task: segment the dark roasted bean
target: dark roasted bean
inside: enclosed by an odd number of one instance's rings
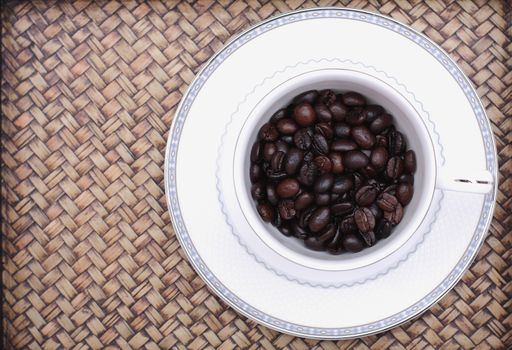
[[[353,139],[361,148],[366,149],[370,149],[374,146],[376,139],[372,132],[365,126],[360,125],[362,126],[354,126],[351,130],[351,135]]]
[[[367,208],[362,207],[364,208],[358,208],[354,213],[354,219],[357,227],[359,231],[363,233],[367,233],[370,231],[372,231],[375,226],[375,219],[372,212]]]
[[[331,211],[332,215],[336,216],[343,215],[350,213],[353,211],[354,207],[352,203],[348,201],[344,201],[346,202],[341,202],[331,205]]]
[[[383,212],[376,203],[374,203],[367,207],[371,210],[374,216],[376,221],[380,220],[382,218],[383,214]]]
[[[338,152],[332,152],[328,155],[331,161],[332,167],[332,172],[335,174],[341,174],[344,170],[342,158],[342,154]]]
[[[387,212],[391,212],[395,210],[398,204],[398,201],[396,197],[388,193],[385,192],[381,194],[377,200],[377,204],[383,211]]]
[[[386,220],[391,222],[392,224],[397,225],[402,220],[403,214],[403,208],[401,204],[397,202],[397,205],[394,211],[385,211],[384,213],[384,217]]]
[[[279,214],[283,220],[289,220],[295,217],[296,211],[294,206],[294,202],[291,200],[284,200],[280,202],[279,201],[278,208]]]
[[[364,184],[365,179],[364,178],[359,172],[355,172],[353,175],[354,183],[354,187],[355,191],[359,190]]]
[[[342,100],[345,105],[350,106],[364,106],[366,102],[364,97],[360,94],[356,92],[347,92],[343,94]]]
[[[384,113],[384,109],[382,106],[371,104],[373,105],[368,105],[363,109],[363,113],[367,116],[366,117],[368,123],[374,122],[372,121],[376,119],[376,117]]]
[[[364,124],[366,121],[366,116],[363,112],[361,108],[354,108],[348,112],[346,117],[345,119],[346,123],[353,126],[360,125]]]
[[[344,236],[342,242],[344,249],[350,252],[355,253],[360,252],[364,247],[363,242],[359,235],[357,235],[353,233],[349,233],[345,235]]]
[[[258,134],[259,138],[265,141],[270,142],[277,140],[279,136],[279,133],[277,129],[274,125],[270,123],[265,123],[260,129]]]
[[[345,105],[340,101],[334,101],[329,107],[329,109],[332,115],[332,120],[336,122],[339,122],[344,120],[345,119],[348,112],[348,107]]]
[[[341,138],[346,138],[350,137],[351,128],[348,124],[340,122],[334,124],[334,133],[336,137]]]
[[[295,120],[300,126],[304,127],[312,125],[315,121],[316,119],[316,115],[314,110],[312,106],[308,103],[305,102],[298,105],[294,108],[294,113],[293,115]]]
[[[262,176],[263,172],[261,167],[259,164],[255,163],[253,163],[250,168],[250,179],[252,183],[254,183],[260,180]]]
[[[315,127],[316,134],[317,133],[323,135],[327,140],[331,140],[333,138],[334,134],[333,130],[328,123],[318,123]]]
[[[403,172],[403,168],[404,168],[403,162],[401,158],[397,156],[391,157],[388,161],[386,168],[386,174],[389,178],[393,179],[397,179]]]
[[[282,140],[278,140],[275,142],[276,150],[277,151],[283,152],[286,154],[288,151],[290,147],[287,143]]]
[[[332,239],[327,245],[327,251],[332,254],[336,255],[342,253],[343,251],[342,241],[344,235],[339,228],[338,228],[335,235]]]
[[[325,228],[328,224],[330,220],[330,211],[329,207],[320,207],[314,211],[309,219],[308,226],[309,229],[314,233],[318,232]]]
[[[328,191],[332,188],[334,181],[334,177],[331,173],[327,173],[318,177],[314,185],[314,191],[317,193],[324,193]]]
[[[292,144],[294,141],[294,139],[292,135],[282,135],[280,139],[288,144]]]
[[[276,192],[280,198],[291,198],[293,197],[299,192],[300,188],[299,182],[296,179],[292,178],[288,178],[279,182],[277,186],[276,187]]]
[[[331,144],[331,148],[333,151],[340,152],[345,152],[353,150],[355,150],[358,148],[356,143],[354,141],[347,139],[338,139],[340,140],[336,140]]]
[[[317,153],[326,155],[329,151],[329,146],[325,137],[321,134],[313,134],[312,143],[313,148]]]
[[[314,156],[315,156],[313,152],[309,151],[304,154],[304,162],[312,162],[314,158]]]
[[[330,224],[326,229],[321,232],[319,236],[315,237],[309,237],[305,240],[305,244],[309,249],[316,250],[324,250],[327,243],[332,240],[335,236],[337,231],[335,225]]]
[[[410,174],[403,174],[398,178],[398,182],[403,182],[407,183],[411,185],[414,185],[414,177]]]
[[[322,104],[316,104],[314,108],[317,118],[320,122],[331,122],[332,118],[332,114],[328,107],[326,105]]]
[[[313,195],[307,192],[301,193],[303,194],[298,195],[296,199],[295,200],[295,206],[296,210],[301,211],[305,209],[311,205],[314,202],[315,198]]]
[[[373,166],[377,169],[383,169],[387,164],[389,156],[386,148],[382,146],[376,146],[372,151],[370,157],[370,161]]]
[[[259,162],[261,159],[261,142],[255,142],[252,147],[251,150],[250,159],[251,157],[251,162],[256,163],[254,162]]]
[[[292,104],[299,104],[305,102],[309,103],[310,104],[314,104],[318,96],[318,91],[316,90],[309,90],[298,95],[293,99]]]
[[[333,166],[330,158],[324,155],[320,155],[316,157],[313,160],[316,165],[318,169],[321,173],[326,173],[331,172]]]
[[[283,171],[285,153],[280,151],[278,151],[274,153],[270,162],[272,171],[276,172],[280,172],[282,169]]]
[[[359,232],[361,236],[365,242],[367,246],[372,246],[375,244],[376,240],[375,233],[371,230],[366,232],[360,231]]]
[[[279,228],[279,230],[283,235],[288,237],[293,235],[293,232],[289,224],[283,223],[282,224]]]
[[[254,183],[251,187],[251,194],[253,199],[256,200],[261,200],[265,198],[265,192],[266,190],[265,185],[262,181],[258,181],[260,182]]]
[[[378,173],[378,172],[370,163],[363,168],[358,171],[367,178],[373,178],[377,177]]]
[[[396,197],[400,203],[404,206],[408,205],[412,198],[413,194],[413,186],[407,183],[403,182],[397,185],[396,193]]]
[[[380,133],[392,125],[393,119],[391,115],[386,113],[384,113],[375,118],[370,124],[369,128],[373,133],[378,134]]]
[[[407,173],[412,174],[416,171],[416,157],[414,151],[410,150],[409,150],[405,153],[404,158],[404,166]]]
[[[291,135],[295,133],[298,129],[299,128],[297,124],[293,119],[289,118],[285,118],[280,120],[279,120],[276,125],[277,130],[282,134],[285,135]]]
[[[275,144],[273,143],[265,143],[263,147],[263,157],[266,161],[270,162],[274,154],[277,150],[277,148]]]
[[[274,212],[271,206],[267,204],[258,204],[257,206],[257,210],[263,221],[268,222],[272,221],[274,217]]]
[[[346,152],[343,157],[343,163],[344,167],[353,170],[359,169],[364,167],[369,164],[369,160],[368,156],[364,153],[358,150],[352,150],[347,152]]]
[[[307,150],[311,145],[311,137],[307,129],[300,129],[299,131],[295,133],[294,138],[294,142],[297,147],[302,150]]]
[[[287,174],[292,175],[296,173],[299,169],[304,157],[304,153],[302,150],[292,147],[288,152],[285,157],[284,162],[284,167]]]
[[[375,145],[377,146],[381,146],[387,148],[387,137],[383,135],[377,135],[376,137],[376,141]]]
[[[267,184],[266,189],[266,196],[269,203],[275,206],[276,205],[277,205],[279,201],[279,197],[277,195],[275,186],[272,184]]]
[[[300,213],[298,224],[302,227],[305,228],[307,228],[310,218],[313,212],[315,211],[316,207],[310,207]]]
[[[345,218],[340,222],[340,230],[344,233],[346,234],[351,232],[355,232],[357,231],[357,227],[354,218],[354,216],[349,216]]]
[[[336,101],[336,97],[335,93],[331,90],[329,89],[325,89],[327,90],[322,90],[319,92],[318,101],[329,107]]]
[[[287,110],[284,108],[275,112],[270,119],[270,122],[275,124],[280,120],[287,117]]]
[[[375,230],[376,238],[381,239],[388,238],[391,233],[392,227],[393,229],[393,224],[386,220],[384,219],[380,221]]]
[[[344,175],[346,176],[340,176],[335,178],[333,184],[331,191],[338,194],[343,194],[347,192],[353,188],[353,181],[351,177]]]
[[[330,202],[330,194],[326,193],[317,193],[315,196],[315,204],[318,206],[325,206],[329,204]]]
[[[396,156],[394,155],[399,155],[403,153],[406,147],[406,143],[404,138],[402,134],[399,132],[395,130],[391,130],[387,135],[388,139],[388,148],[391,155]]]
[[[378,194],[378,190],[373,186],[367,185],[366,186],[362,186],[356,193],[355,195],[355,199],[356,203],[360,206],[368,206],[374,202],[375,201]]]
[[[318,171],[316,166],[314,163],[306,162],[300,167],[299,172],[297,179],[303,184],[307,186],[311,186],[314,182]]]
[[[307,238],[308,237],[308,233],[305,228],[301,227],[297,222],[293,221],[291,225],[292,231],[294,236],[299,239],[303,240]]]

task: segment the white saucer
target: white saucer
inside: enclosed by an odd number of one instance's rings
[[[379,332],[404,322],[424,311],[455,285],[476,255],[491,222],[497,182],[496,153],[490,125],[479,99],[469,81],[446,53],[428,39],[410,28],[386,17],[362,11],[332,8],[322,8],[299,11],[276,17],[256,25],[233,40],[211,59],[197,76],[182,100],[175,116],[166,151],[165,180],[168,203],[177,236],[192,265],[209,286],[226,302],[239,312],[260,323],[286,333],[309,338],[351,338]],[[423,168],[419,167],[417,178],[432,192],[424,191],[426,197],[415,207],[412,202],[409,209],[410,221],[388,239],[359,254],[330,257],[302,251],[296,239],[281,236],[258,219],[246,190],[246,156],[254,129],[264,121],[256,116],[273,103],[272,98],[293,89],[297,81],[306,82],[316,89],[332,83],[331,77],[354,84],[377,86],[414,115],[423,127],[432,155],[422,149],[417,158],[424,158]],[[413,220],[414,210],[424,210],[421,217]],[[416,141],[413,136],[407,141],[414,146]]]

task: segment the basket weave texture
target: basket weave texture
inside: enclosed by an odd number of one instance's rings
[[[130,349],[273,348],[308,349],[508,349],[512,348],[512,210],[512,132],[511,11],[506,1],[310,1],[156,2],[65,1],[8,2],[2,14],[2,69],[1,92],[2,116],[1,225],[3,256],[3,347],[7,349],[96,349],[115,348]],[[319,6],[345,6],[379,12],[412,26],[442,46],[472,80],[493,124],[499,159],[499,186],[496,209],[490,232],[475,262],[454,289],[422,316],[385,333],[349,341],[318,341],[298,338],[272,331],[237,314],[211,293],[186,260],[173,232],[164,195],[163,166],[166,139],[178,102],[203,63],[235,34],[265,18],[290,10]]]

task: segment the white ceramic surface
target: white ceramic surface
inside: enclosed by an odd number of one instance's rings
[[[324,8],[294,12],[262,22],[236,38],[210,60],[198,75],[181,102],[173,123],[166,152],[165,180],[169,207],[177,236],[196,271],[221,298],[241,313],[272,328],[298,336],[320,338],[343,338],[360,336],[381,331],[399,324],[424,311],[452,287],[467,268],[485,237],[494,207],[496,184],[496,155],[490,126],[478,97],[467,79],[445,53],[429,40],[406,26],[383,16],[355,10]],[[259,220],[248,192],[248,148],[254,140],[254,133],[272,111],[285,104],[298,92],[321,87],[360,91],[392,113],[418,159],[414,200],[407,208],[403,221],[389,238],[360,253],[332,256],[305,250],[296,239],[284,237]],[[341,45],[331,45],[332,41],[318,40],[334,36]]]

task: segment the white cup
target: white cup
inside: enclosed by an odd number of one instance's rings
[[[239,205],[248,223],[261,240],[272,250],[289,260],[301,265],[316,269],[329,270],[347,270],[369,265],[389,255],[401,247],[416,231],[424,219],[432,201],[435,188],[454,187],[454,174],[440,177],[433,143],[427,127],[418,112],[405,96],[383,81],[361,72],[339,69],[320,69],[298,75],[273,88],[258,103],[247,118],[240,132],[236,145],[233,165],[235,190]],[[250,194],[251,183],[249,179],[250,149],[256,138],[258,130],[270,117],[274,112],[290,103],[294,96],[302,92],[313,89],[321,90],[331,88],[337,92],[356,91],[366,96],[368,101],[383,106],[394,118],[395,127],[405,136],[408,148],[415,151],[417,163],[417,169],[415,174],[414,195],[409,205],[405,208],[403,219],[387,239],[379,240],[375,245],[357,253],[344,253],[340,255],[331,255],[326,252],[318,252],[307,249],[301,240],[291,237],[285,237],[273,226],[262,221],[256,210],[256,205]],[[482,187],[477,186],[475,191],[483,191]],[[469,184],[461,181],[462,186]]]

